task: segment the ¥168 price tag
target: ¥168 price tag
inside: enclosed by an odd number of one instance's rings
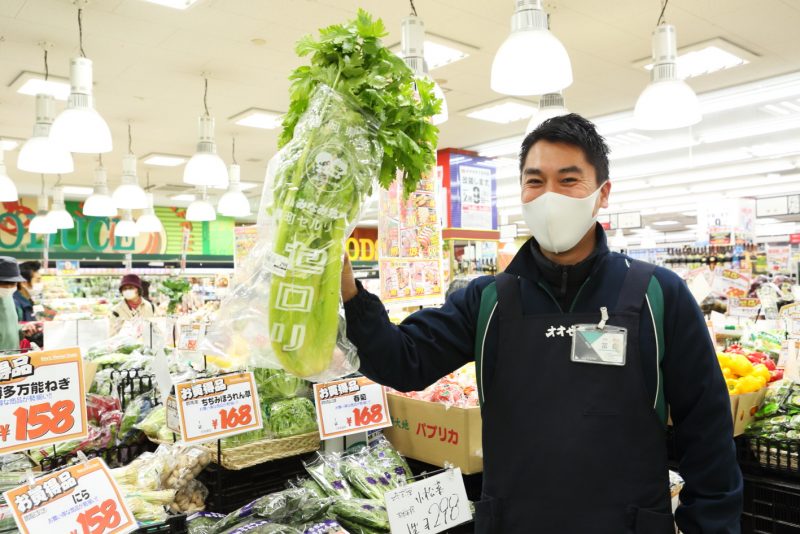
[[[392,534],[435,534],[471,520],[472,516],[467,498],[461,470],[457,468],[448,470],[438,475],[430,477],[386,493],[385,500]]]
[[[0,455],[86,437],[88,432],[86,412],[83,364],[79,348],[72,348],[12,355],[0,357]]]
[[[386,394],[383,386],[379,385],[364,377],[355,379],[343,380],[321,384],[314,384],[314,392],[320,431],[320,435],[323,440],[391,426],[391,421],[388,409]]]
[[[19,530],[24,534],[56,533],[77,534],[123,534],[133,531],[138,527],[106,465],[101,459],[95,458],[90,460],[47,475],[38,479],[32,484],[24,485],[4,493],[4,497],[11,508]]]
[[[181,437],[186,443],[214,440],[262,428],[261,409],[252,371],[225,375],[182,383],[176,385],[176,397]]]

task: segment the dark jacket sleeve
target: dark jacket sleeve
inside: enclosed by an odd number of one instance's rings
[[[729,396],[702,313],[683,281],[670,272],[665,289],[665,337],[666,351],[663,362],[665,392],[674,425],[680,474],[685,479],[685,487],[680,496],[682,505],[677,510],[676,521],[683,534],[739,534],[743,500],[743,487],[741,471],[737,463]]]
[[[359,293],[345,304],[348,338],[357,348],[361,363],[360,371],[372,380],[400,391],[417,391],[423,389],[445,375],[473,360],[475,331],[482,290],[492,281],[492,277],[482,277],[471,282],[467,288],[453,292],[441,308],[426,308],[412,314],[399,325],[392,324],[384,306],[378,297],[369,293],[359,284]]]

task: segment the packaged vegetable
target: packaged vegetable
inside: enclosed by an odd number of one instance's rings
[[[331,507],[330,512],[335,514],[337,518],[360,525],[375,529],[388,531],[390,527],[389,525],[388,514],[382,501],[377,500],[355,499],[337,499]]]
[[[381,534],[389,531],[371,528],[366,526],[357,524],[346,519],[340,516],[337,521],[344,527],[349,534]]]
[[[382,435],[368,448],[371,455],[380,466],[384,468],[384,472],[390,481],[395,480],[395,485],[398,486],[406,485],[411,480],[412,472],[406,460],[397,451],[391,443]]]
[[[187,534],[211,534],[213,528],[219,521],[225,517],[224,514],[222,514],[211,512],[197,512],[187,516]]]
[[[193,479],[188,482],[184,487],[175,494],[174,501],[170,503],[170,511],[174,513],[182,513],[187,514],[201,511],[205,509],[205,500],[209,493],[207,488],[199,480]]]
[[[199,475],[211,461],[212,457],[212,453],[204,447],[194,445],[176,444],[172,446],[172,450],[175,463],[174,469],[165,482],[165,487],[180,490]]]
[[[299,530],[304,534],[353,534],[353,532],[344,529],[342,524],[337,519],[325,519],[320,521],[312,522],[302,526]]]
[[[302,534],[301,531],[291,526],[274,523],[263,520],[253,520],[234,527],[221,534]]]
[[[166,520],[168,516],[163,506],[150,503],[143,499],[138,497],[126,497],[126,501],[130,509],[137,521],[144,522],[162,522]]]
[[[282,369],[272,369],[256,367],[252,369],[257,385],[259,396],[262,400],[279,399],[285,399],[297,396],[306,386],[307,382],[304,380],[291,375]]]
[[[353,496],[352,489],[340,471],[337,458],[333,454],[325,455],[318,453],[316,457],[310,461],[304,463],[305,468],[308,473],[323,490],[327,496],[334,497],[339,497],[347,499]]]
[[[145,435],[151,438],[157,438],[161,429],[166,427],[166,407],[163,405],[159,405],[152,409],[143,420],[133,425],[133,427],[145,433]]]
[[[219,534],[234,527],[234,526],[244,522],[253,516],[255,507],[261,500],[269,498],[271,496],[263,496],[228,514],[214,526],[210,534]]]
[[[366,498],[379,500],[383,499],[385,492],[395,488],[395,487],[384,474],[383,470],[374,465],[371,461],[368,453],[363,452],[344,457],[341,463],[341,471],[351,486],[360,493],[360,495]]]
[[[314,404],[308,399],[304,397],[296,397],[288,399],[278,400],[265,405],[265,419],[270,431],[274,437],[281,438],[313,432],[317,431],[316,412]]]
[[[323,490],[318,483],[311,478],[305,477],[299,477],[295,479],[288,482],[287,485],[290,488],[300,488],[310,492],[318,497],[326,497],[326,494]]]

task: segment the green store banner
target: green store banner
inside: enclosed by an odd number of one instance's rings
[[[222,216],[211,222],[190,222],[185,219],[186,208],[156,207],[155,212],[164,227],[164,232],[140,234],[137,238],[117,237],[114,231],[119,218],[89,217],[82,214],[82,202],[66,201],[66,208],[74,220],[74,228],[60,231],[49,236],[31,234],[28,230],[30,222],[35,217],[36,197],[22,197],[19,202],[3,202],[0,217],[0,253],[39,253],[44,249],[45,240],[49,238],[49,253],[57,255],[61,253],[83,254],[87,257],[110,254],[123,254],[180,256],[183,251],[184,227],[189,231],[187,255],[229,257],[233,255],[233,237],[234,219]]]

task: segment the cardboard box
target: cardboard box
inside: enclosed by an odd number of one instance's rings
[[[737,436],[743,434],[746,427],[754,418],[755,414],[765,397],[767,389],[763,388],[757,392],[735,395],[738,399],[738,404],[734,421],[734,435]]]
[[[85,387],[87,392],[89,391],[92,385],[98,368],[98,364],[94,362],[84,360],[83,364],[84,372],[84,377]]]
[[[442,467],[448,462],[461,469],[464,474],[473,474],[483,471],[482,432],[481,414],[479,407],[469,408],[448,407],[442,404],[416,400],[388,393],[388,403],[393,426],[383,430],[384,434],[400,453],[410,458]]]

